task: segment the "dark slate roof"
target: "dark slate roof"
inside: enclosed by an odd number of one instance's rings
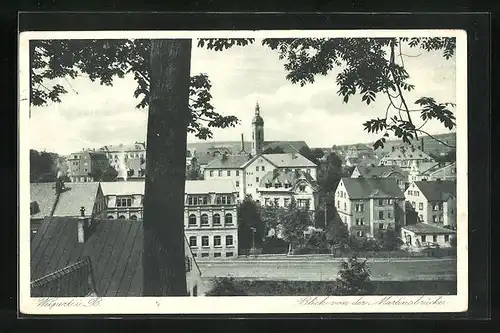
[[[302,155],[298,153],[282,153],[280,154],[263,154],[262,156],[277,167],[284,168],[288,167],[292,168],[297,167],[316,167],[316,164],[306,158]]]
[[[413,183],[417,186],[428,201],[446,201],[451,195],[456,197],[456,181],[444,180],[438,181],[417,181]]]
[[[197,154],[197,155],[193,157],[197,162],[200,165],[208,165],[215,157],[210,154]]]
[[[250,160],[249,155],[228,155],[224,156],[218,156],[213,159],[204,169],[233,169],[240,168],[246,163]]]
[[[86,216],[92,213],[94,205],[100,186],[99,182],[90,182],[76,183],[70,182],[65,184],[66,190],[61,193],[56,207],[52,216],[66,217],[74,216],[75,217],[80,216],[80,207],[85,207]]]
[[[455,231],[448,229],[440,227],[436,225],[425,223],[417,223],[417,224],[402,226],[402,228],[415,233],[416,234],[455,234]]]
[[[305,141],[265,141],[262,148],[263,151],[269,148],[273,149],[279,147],[283,149],[285,153],[290,153],[299,152],[301,148],[305,147],[309,147],[308,146]]]
[[[59,270],[63,269],[88,257],[91,262],[97,295],[101,297],[141,296],[143,271],[142,266],[143,240],[142,222],[130,220],[94,220],[90,237],[83,243],[79,243],[77,237],[77,218],[48,217],[42,223],[31,243],[31,281],[45,277]],[[186,252],[190,250],[186,240]],[[196,265],[198,272],[200,268]]]
[[[301,180],[305,180],[312,185],[314,189],[319,189],[317,182],[313,179],[311,175],[307,173],[302,171],[296,172],[289,170],[283,170],[275,169],[278,171],[270,171],[265,174],[262,178],[259,183],[259,187],[265,187],[266,183],[274,184],[278,181],[282,186],[286,183],[290,184],[292,187]]]
[[[386,178],[391,176],[392,174],[397,173],[401,174],[404,177],[408,177],[408,172],[403,170],[398,166],[357,166],[358,169],[361,175],[366,178],[375,177]]]
[[[108,158],[104,152],[89,152],[89,155],[91,159],[96,160],[108,160]]]
[[[56,197],[55,186],[55,181],[50,183],[30,183],[30,202],[35,203],[33,207],[37,213],[31,214],[31,219],[40,219],[50,215],[55,202]]]
[[[388,178],[342,178],[342,181],[348,193],[350,199],[375,198],[404,198],[404,194],[398,185],[396,179]]]

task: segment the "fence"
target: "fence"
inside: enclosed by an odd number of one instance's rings
[[[87,257],[76,263],[54,272],[41,278],[36,280],[31,283],[31,297],[83,297],[95,292],[95,286],[90,258]]]

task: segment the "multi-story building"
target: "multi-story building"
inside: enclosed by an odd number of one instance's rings
[[[136,142],[131,145],[125,145],[121,144],[117,145],[110,145],[100,148],[100,151],[106,155],[110,165],[115,168],[119,175],[118,177],[125,180],[130,179],[140,179],[145,177],[146,163],[146,146],[144,142]]]
[[[101,152],[87,149],[79,152],[72,153],[67,159],[68,169],[69,173],[69,177],[72,182],[91,182],[95,181],[94,175],[104,172],[108,168],[109,164],[106,155]]]
[[[383,237],[384,231],[388,229],[395,229],[405,224],[405,213],[404,196],[395,179],[387,178],[341,178],[334,195],[334,201],[336,209],[341,219],[347,226],[351,234],[357,237],[367,237],[372,238],[379,237]]]
[[[143,202],[145,185],[144,181],[129,181],[125,182],[102,182],[101,185],[105,198],[106,196],[107,208],[106,215],[107,219],[119,219],[142,220],[143,216]]]
[[[186,181],[184,214],[185,224],[185,234],[188,240],[194,256],[202,259],[207,258],[234,258],[238,256],[238,235],[237,212],[237,191],[232,181],[228,180],[201,180],[197,181]]]
[[[379,165],[393,165],[398,166],[404,169],[410,169],[413,163],[417,164],[428,162],[436,162],[432,157],[421,150],[414,146],[410,146],[410,147],[402,145],[403,146],[397,147],[393,146],[391,151],[385,156],[380,160]]]
[[[446,225],[456,226],[457,219],[456,204],[456,181],[445,181],[438,180],[434,181],[420,181],[412,182],[405,192],[406,199],[411,205],[418,215],[419,222],[435,224],[442,226],[448,226]]]
[[[318,197],[319,193],[319,186],[309,173],[302,171],[281,170],[277,169],[276,171],[269,171],[260,181],[256,190],[258,196],[262,201],[259,200],[261,204],[268,205],[273,205],[281,207],[288,207],[292,199],[294,199],[298,207],[303,208],[308,207],[311,212],[316,211],[319,203]]]
[[[410,177],[411,181],[421,181],[426,180],[430,181],[439,180],[447,180],[456,181],[456,163],[454,162],[452,163],[433,163],[426,165],[420,167],[416,165],[412,165],[410,172]]]
[[[373,165],[369,166],[363,166],[359,165],[354,168],[350,178],[356,178],[360,177],[365,178],[391,178],[396,179],[398,184],[402,191],[405,191],[409,184],[409,175],[408,171],[404,170],[397,166],[392,165],[388,166],[377,166]]]

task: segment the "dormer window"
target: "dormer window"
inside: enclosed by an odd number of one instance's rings
[[[273,185],[269,182],[267,182],[265,185],[266,188],[269,188]]]
[[[282,185],[278,182],[277,181],[274,185],[275,188],[280,188],[281,186]]]
[[[301,192],[305,192],[306,186],[304,185],[300,185],[299,188],[300,193]]]

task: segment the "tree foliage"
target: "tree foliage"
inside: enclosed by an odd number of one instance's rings
[[[338,155],[332,152],[333,153],[328,154],[326,160],[319,164],[317,180],[323,194],[333,193],[335,191],[338,184],[342,176],[342,161]]]
[[[254,239],[256,247],[260,247],[266,234],[265,226],[261,218],[257,204],[248,196],[238,205],[238,243],[240,249],[250,249]],[[253,235],[252,228],[255,228],[255,235]]]
[[[58,170],[63,168],[64,160],[63,162],[62,157],[55,153],[42,151],[40,153],[36,150],[30,149],[30,182],[52,182],[56,181]],[[66,173],[64,171],[66,170],[59,170],[63,172],[67,179]]]
[[[380,245],[382,250],[388,251],[392,251],[400,249],[400,248],[403,243],[403,242],[397,233],[394,229],[390,228],[385,231],[383,235],[385,235],[380,240]]]
[[[95,181],[108,182],[112,182],[116,180],[118,176],[118,173],[116,169],[111,166],[108,165],[105,169],[101,169],[99,168],[93,169],[93,172],[89,174],[93,179]],[[128,172],[127,170],[127,176],[130,177],[134,175],[130,173],[130,169]]]
[[[233,277],[216,277],[211,280],[212,286],[211,290],[204,295],[208,296],[246,296],[247,294],[238,284]]]
[[[282,147],[278,146],[276,147],[270,147],[266,148],[263,152],[263,154],[278,154],[285,153],[284,149]]]
[[[304,233],[311,224],[308,211],[309,207],[302,209],[296,205],[296,201],[292,198],[291,202],[285,211],[281,220],[281,224],[283,228],[283,233],[282,231],[283,239],[290,244],[290,250],[292,250],[295,246],[299,245],[303,242],[304,238]]]
[[[341,295],[369,295],[373,293],[374,287],[370,279],[371,273],[369,268],[366,263],[366,260],[360,260],[355,254],[351,257],[342,261],[338,279],[337,280],[337,292]]]
[[[345,247],[349,244],[349,232],[347,226],[342,222],[336,219],[334,219],[328,223],[325,229],[325,234],[327,242],[331,246],[334,251],[337,249],[341,249]]]

